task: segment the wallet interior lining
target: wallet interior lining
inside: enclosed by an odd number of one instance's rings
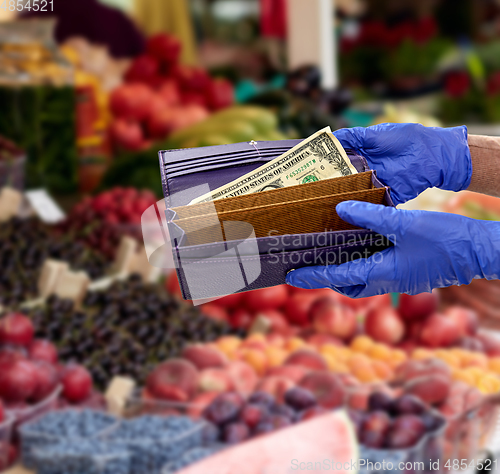
[[[275,235],[285,235],[350,230],[359,228],[340,219],[335,210],[336,205],[343,201],[354,200],[368,202],[376,204],[384,204],[384,198],[387,188],[374,188],[374,189],[351,192],[306,199],[290,202],[265,205],[248,209],[222,212],[217,215],[205,216],[197,216],[176,220],[175,224],[186,233],[186,244],[190,246],[207,244],[216,242],[243,239],[250,238],[248,223],[252,227],[257,238]],[[222,222],[235,221],[247,224],[239,226],[231,225],[231,235],[226,235]]]
[[[372,172],[371,171],[342,177],[332,178],[310,183],[241,196],[235,197],[203,203],[173,208],[179,219],[183,219],[210,214],[214,214],[214,206],[217,214],[235,211],[241,211],[269,205],[279,204],[283,204],[339,194],[364,190],[369,190],[374,188],[372,181]]]

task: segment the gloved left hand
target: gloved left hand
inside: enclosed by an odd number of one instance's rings
[[[351,298],[360,298],[394,292],[413,294],[431,291],[435,288],[466,284],[477,278],[500,279],[500,222],[474,220],[460,215],[421,211],[408,211],[363,202],[349,201],[338,204],[336,208],[338,215],[345,221],[357,226],[370,229],[383,235],[393,242],[394,246],[370,257],[338,265],[299,268],[287,274],[287,284],[306,289],[331,288]]]

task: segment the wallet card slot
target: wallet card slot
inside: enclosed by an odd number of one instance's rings
[[[166,165],[166,168],[169,173],[173,173],[181,171],[204,169],[206,167],[223,165],[226,166],[230,166],[234,163],[240,163],[258,161],[269,161],[283,154],[286,150],[282,151],[275,151],[263,152],[259,154],[255,152],[250,154],[230,156],[216,159],[211,159],[181,163],[183,164]]]
[[[159,155],[163,164],[171,163],[179,163],[192,160],[201,159],[208,157],[223,157],[229,154],[233,154],[249,152],[277,149],[286,151],[303,141],[299,139],[287,140],[251,142],[243,142],[239,143],[204,147],[167,150],[160,151]]]
[[[304,184],[266,191],[261,193],[256,193],[203,203],[179,207],[173,209],[176,213],[179,219],[209,214],[214,212],[214,208],[217,213],[249,209],[265,205],[286,203],[305,199],[311,199],[320,197],[372,189],[374,187],[372,179],[372,171],[347,176],[332,178]]]
[[[200,173],[203,173],[215,170],[225,169],[229,167],[236,167],[255,164],[261,166],[279,156],[279,155],[262,156],[256,155],[250,159],[236,160],[228,162],[220,162],[205,164],[192,168],[185,168],[174,170],[167,169],[168,174],[172,178]]]
[[[257,238],[273,235],[286,235],[358,229],[356,227],[340,219],[335,210],[336,205],[343,201],[354,200],[368,202],[376,204],[384,204],[386,188],[377,188],[375,189],[352,192],[290,202],[266,205],[243,210],[221,212],[216,215],[190,217],[176,220],[176,225],[186,233],[186,245],[199,245],[226,240],[247,239],[251,236],[250,228]],[[226,222],[237,222],[241,224],[238,236],[238,226],[232,226],[232,236],[227,236],[224,231]]]

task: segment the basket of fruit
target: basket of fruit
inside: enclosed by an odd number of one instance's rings
[[[43,466],[43,473],[50,474],[130,474],[130,463],[131,456],[129,452],[117,446],[103,445],[102,442],[94,440],[78,440],[46,447],[42,449],[34,449],[32,456],[35,466]]]
[[[15,419],[13,415],[6,413],[2,405],[0,403],[0,470],[6,469],[10,464],[11,459],[13,456],[13,451],[14,449],[11,443],[13,432],[13,427]]]
[[[51,412],[40,418],[20,427],[19,432],[21,444],[21,456],[23,464],[27,467],[38,470],[38,463],[43,456],[42,450],[73,440],[80,442],[85,442],[91,440],[102,440],[118,427],[119,421],[114,417],[101,412],[86,410],[64,410]]]

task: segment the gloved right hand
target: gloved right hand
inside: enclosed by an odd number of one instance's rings
[[[451,128],[425,127],[419,124],[406,123],[408,124],[383,124],[365,128],[338,129],[334,134],[339,140],[343,147],[354,150],[366,158],[371,168],[377,171],[377,175],[384,185],[391,187],[391,195],[396,205],[415,198],[426,189],[432,187],[459,192],[469,187],[472,175],[472,165],[466,126]]]
[[[345,221],[357,226],[373,230],[385,236],[393,242],[394,246],[374,255],[339,265],[304,267],[290,272],[287,276],[287,283],[296,287],[307,289],[330,288],[353,299],[394,292],[416,294],[453,285],[469,284],[473,279],[500,279],[500,222],[475,220],[459,215],[434,212],[401,210],[365,202],[347,201],[337,205],[336,209],[339,216]]]

